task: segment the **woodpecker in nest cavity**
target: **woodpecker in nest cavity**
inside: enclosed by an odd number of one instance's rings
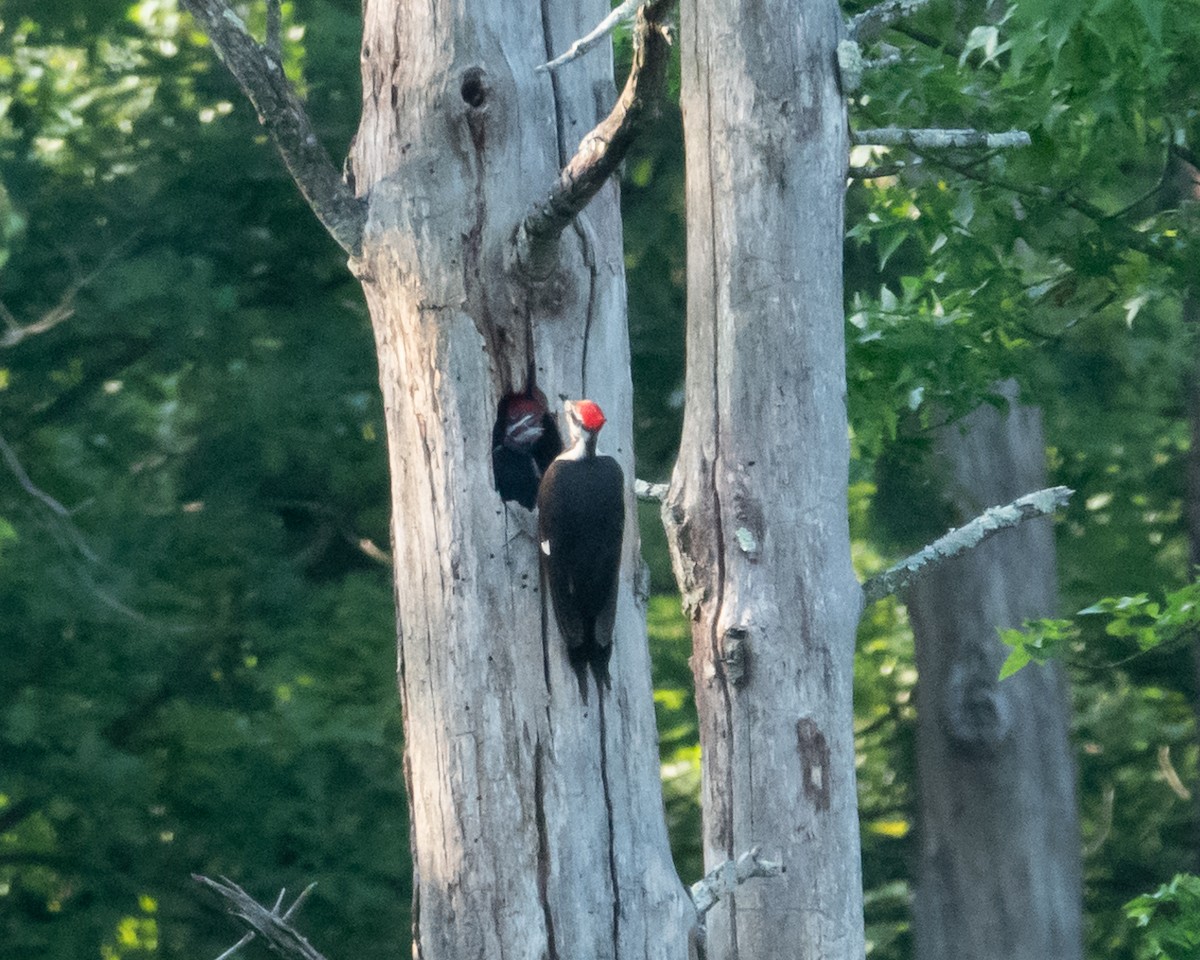
[[[493,433],[492,457],[495,485],[503,500],[517,502],[528,510],[533,510],[536,504],[538,487],[544,473],[562,449],[562,442],[554,417],[549,413],[545,397],[535,384],[531,369],[526,391],[518,394],[508,394],[501,400]]]
[[[599,687],[609,687],[608,666],[612,649],[614,621],[625,517],[624,480],[620,466],[612,457],[596,455],[597,435],[606,421],[600,407],[591,400],[565,401],[566,420],[570,431],[570,445],[553,460],[542,479],[537,498],[541,561],[559,630],[566,643],[569,660],[579,680],[581,694],[586,700],[586,669],[590,666]]]

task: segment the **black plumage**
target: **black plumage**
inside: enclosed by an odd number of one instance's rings
[[[581,693],[586,699],[586,669],[590,666],[599,686],[609,687],[608,666],[612,651],[613,631],[625,517],[624,480],[621,468],[612,457],[595,455],[595,439],[603,418],[595,404],[585,401],[566,409],[576,444],[552,463],[542,479],[538,497],[538,526],[543,570],[560,632],[566,644],[569,660],[579,679]],[[590,404],[599,420],[590,420],[585,409],[583,424],[595,424],[591,430],[580,424],[575,407]]]
[[[561,438],[554,418],[548,411],[544,395],[532,385],[524,393],[507,395],[501,400],[493,432],[492,458],[495,486],[503,500],[516,502],[530,510],[534,509],[539,483],[545,471],[562,449]]]

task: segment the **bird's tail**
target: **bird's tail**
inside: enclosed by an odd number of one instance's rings
[[[611,679],[609,671],[609,662],[611,655],[611,644],[599,642],[596,631],[597,625],[596,618],[590,618],[584,621],[584,633],[585,641],[569,649],[569,661],[576,675],[580,690],[581,697],[586,704],[588,700],[587,687],[587,674],[589,667],[595,679],[597,688],[603,691],[611,689]]]

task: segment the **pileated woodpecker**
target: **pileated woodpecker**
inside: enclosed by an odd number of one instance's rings
[[[539,482],[547,468],[562,449],[562,441],[555,421],[548,411],[544,395],[535,387],[532,371],[524,393],[506,395],[500,402],[497,420],[493,430],[493,465],[495,485],[503,500],[517,502],[530,511],[535,507]]]
[[[545,472],[538,494],[538,530],[543,568],[560,632],[566,642],[569,660],[579,680],[581,694],[586,699],[586,669],[589,664],[599,686],[609,687],[608,665],[611,653],[625,514],[623,473],[612,457],[595,455],[597,436],[606,419],[598,405],[590,400],[567,401],[564,406],[572,444],[557,457]]]

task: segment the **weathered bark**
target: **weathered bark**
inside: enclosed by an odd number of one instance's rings
[[[564,160],[614,101],[610,58],[594,55],[554,78],[534,70],[605,14],[604,0],[562,4],[366,1],[362,55],[364,106],[352,159],[357,190],[369,203],[361,256],[352,264],[365,289],[376,333],[390,453],[400,663],[416,889],[416,956],[427,958],[686,957],[694,912],[670,862],[662,808],[644,618],[633,588],[638,551],[635,523],[627,524],[610,692],[583,703],[540,589],[532,520],[523,509],[503,506],[491,486],[490,437],[500,395],[522,385],[530,358],[546,395],[591,396],[609,415],[600,450],[619,458],[632,485],[631,399],[621,232],[615,184],[606,187],[563,237],[558,268],[544,284],[523,281],[513,273],[512,242],[517,224],[554,184]]]
[[[843,350],[842,275],[843,197],[848,147],[844,106],[835,75],[835,54],[842,26],[837,4],[826,0],[697,0],[681,9],[682,96],[687,160],[688,272],[687,394],[683,441],[664,511],[675,567],[693,627],[695,673],[703,754],[704,850],[708,868],[761,843],[764,855],[784,861],[786,875],[749,884],[708,914],[708,955],[717,958],[862,958],[864,948],[851,703],[852,653],[862,594],[851,570],[846,497],[848,452]]]
[[[1082,956],[1081,844],[1076,808],[1074,757],[1068,740],[1069,707],[1058,665],[1028,667],[1002,682],[997,677],[1006,652],[996,628],[1017,627],[1026,619],[1056,615],[1055,551],[1051,521],[1041,518],[1001,532],[970,552],[934,568],[911,587],[907,599],[920,674],[918,734],[919,862],[915,904],[916,956],[922,960],[1069,960]],[[938,475],[945,478],[944,492],[962,518],[1045,485],[1044,446],[1039,410],[1015,404],[1015,386],[1004,387],[1014,402],[1006,414],[988,406],[941,430],[935,445]]]

